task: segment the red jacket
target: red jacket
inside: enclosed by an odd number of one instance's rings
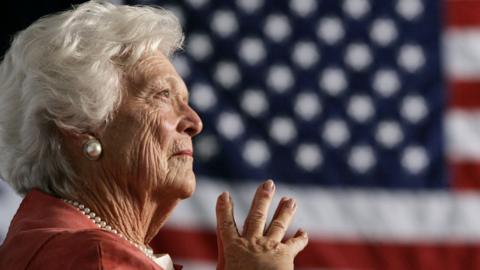
[[[162,270],[160,267],[127,241],[109,232],[100,229],[76,209],[59,199],[34,189],[26,195],[13,219],[4,243],[0,248],[0,270],[7,270],[112,270],[131,270],[135,269]],[[179,265],[175,269],[182,269]]]

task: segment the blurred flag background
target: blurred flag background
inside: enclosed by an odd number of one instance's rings
[[[298,210],[292,229],[303,228],[310,234],[310,244],[297,258],[296,269],[480,269],[480,67],[480,0],[322,0],[187,0],[183,1],[129,0],[125,4],[159,5],[173,11],[180,19],[186,33],[185,50],[176,54],[173,62],[189,87],[191,103],[203,119],[205,131],[194,140],[197,190],[194,196],[180,205],[166,226],[151,245],[159,252],[168,252],[188,269],[214,269],[216,257],[215,221],[214,208],[216,198],[223,190],[229,190],[234,198],[237,223],[242,225],[256,186],[266,179],[273,178],[277,185],[276,203],[283,195],[297,198]],[[0,235],[4,231],[19,199],[4,187],[0,197]]]

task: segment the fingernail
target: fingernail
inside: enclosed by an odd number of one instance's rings
[[[270,192],[273,191],[274,187],[274,184],[272,180],[270,180],[266,181],[263,185],[263,187],[266,191]]]
[[[295,200],[293,199],[289,199],[286,204],[287,209],[288,208],[292,208],[292,210],[295,206]]]
[[[221,195],[221,198],[224,203],[228,203],[229,201],[229,197],[230,197],[229,193],[225,191],[225,193],[224,191]]]

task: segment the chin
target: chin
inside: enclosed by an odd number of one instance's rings
[[[180,185],[178,192],[179,190],[178,197],[181,199],[186,199],[192,196],[196,188],[196,180],[195,176],[193,172],[192,172],[181,179],[178,179],[177,182],[182,184]]]

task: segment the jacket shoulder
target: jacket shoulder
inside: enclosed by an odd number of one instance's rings
[[[112,269],[119,270],[131,270],[135,269],[158,270],[147,257],[127,241],[109,232],[98,229],[88,229],[76,231],[67,231],[59,232],[46,243],[36,255],[27,269],[41,269],[58,270],[63,269],[80,270],[108,270]]]

